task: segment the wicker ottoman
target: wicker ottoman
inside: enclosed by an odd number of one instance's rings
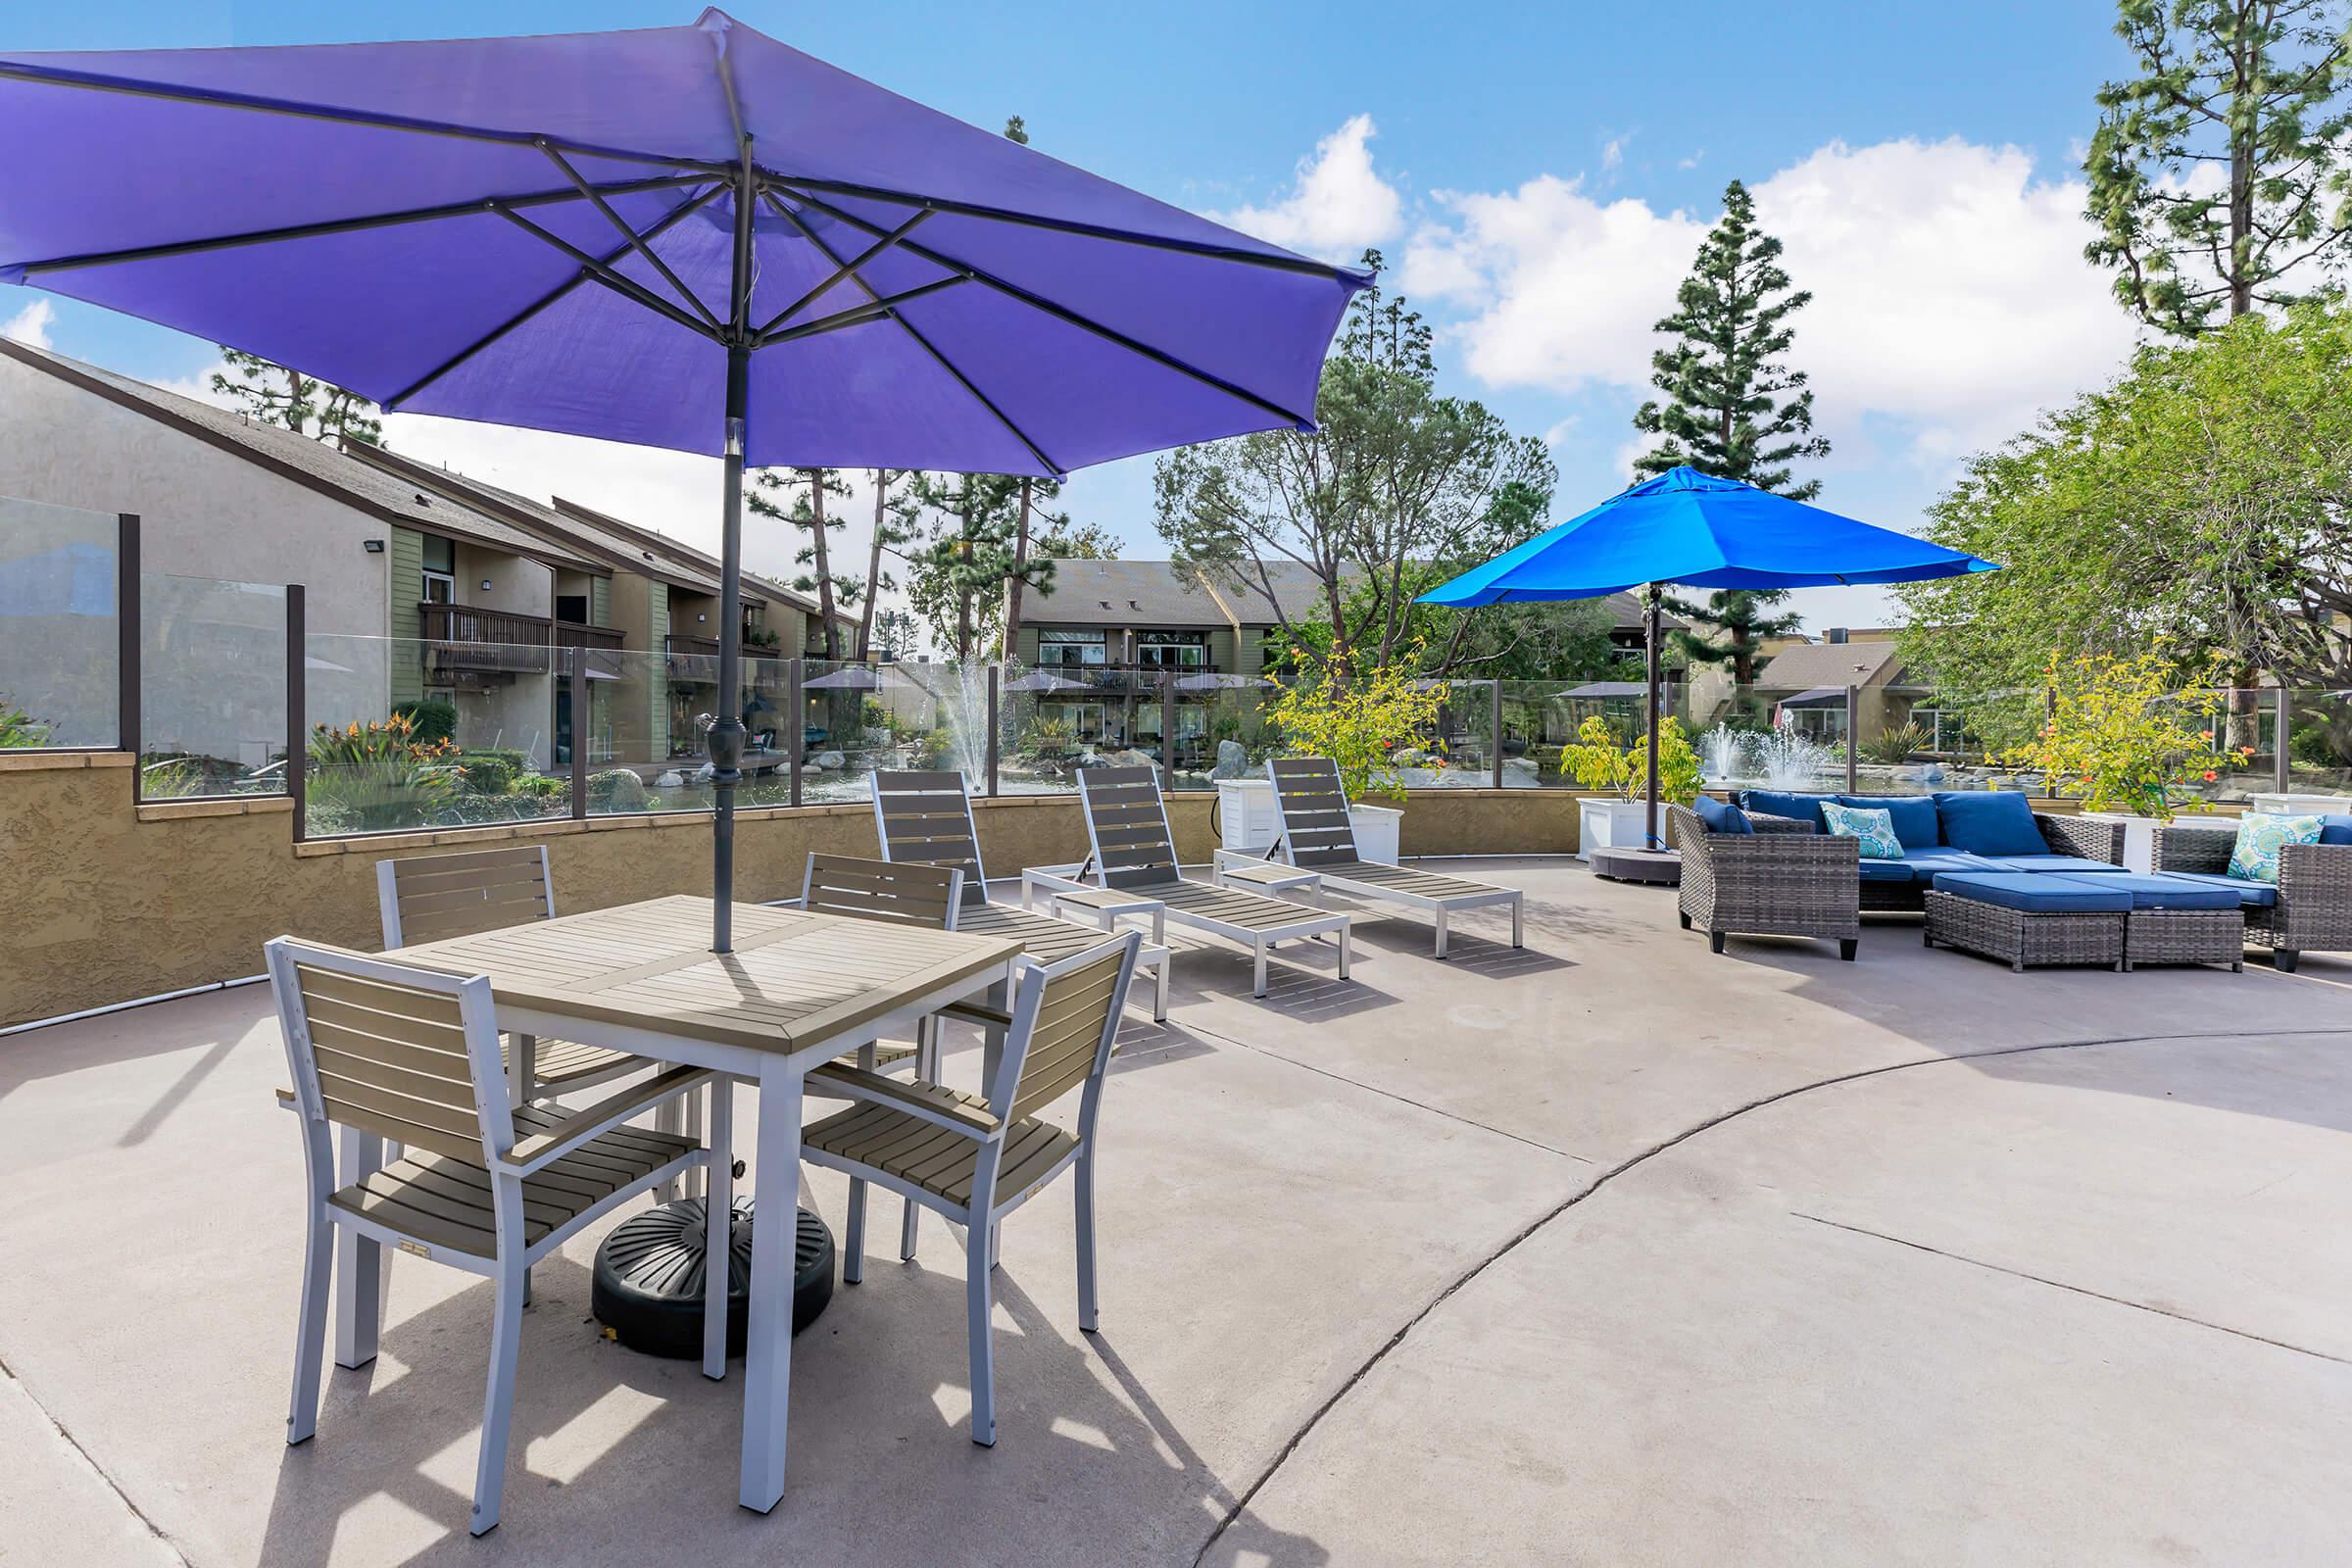
[[[2097,877],[2098,885],[2132,895],[2133,905],[2126,919],[2124,967],[2128,970],[2140,963],[2194,964],[2228,964],[2233,972],[2242,972],[2246,927],[2237,891],[2165,874],[2118,874]]]
[[[2123,970],[2126,919],[2132,904],[2128,893],[2100,889],[2104,877],[2072,878],[2029,873],[1942,873],[1924,896],[1926,923],[1923,939],[1927,947],[1941,944],[2003,959],[2018,973],[2030,966],[2094,964]]]

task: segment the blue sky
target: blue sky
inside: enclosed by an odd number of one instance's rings
[[[1797,320],[1796,364],[1813,373],[1822,426],[1838,444],[1823,504],[1892,525],[1911,525],[1962,458],[2121,367],[2132,328],[2080,257],[2079,146],[2091,128],[2091,91],[2124,64],[2103,4],[1796,0],[1789,4],[1356,5],[976,6],[887,0],[816,8],[744,0],[735,15],[795,45],[983,126],[1020,113],[1041,149],[1165,198],[1335,257],[1376,240],[1441,329],[1445,381],[1555,446],[1563,517],[1623,484],[1654,319],[1733,175],[1758,187],[1763,218],[1788,240],[1790,271],[1819,298]],[[332,6],[278,0],[86,0],[0,14],[0,50],[209,46],[567,30],[688,23],[696,6],[603,0],[344,0]],[[403,448],[545,490],[566,473],[595,472],[659,527],[707,536],[700,470],[662,458],[610,450],[583,464],[547,439],[431,424],[395,431]],[[215,357],[210,345],[59,299],[37,329],[57,350],[160,381],[198,377]],[[1078,476],[1065,501],[1148,554],[1158,553],[1150,515],[1150,462],[1142,459]],[[1876,618],[1875,595],[1819,593],[1800,604],[1817,621]],[[18,318],[34,297],[0,290],[0,323]]]

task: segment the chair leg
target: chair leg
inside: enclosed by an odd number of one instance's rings
[[[1709,932],[1710,951],[1715,954],[1722,954],[1725,950],[1726,933],[1719,931]]]
[[[1167,1017],[1169,1001],[1169,971],[1172,954],[1164,949],[1156,966],[1155,995],[1153,1014],[1154,1022],[1164,1023]]]
[[[972,1405],[971,1436],[975,1444],[993,1446],[996,1441],[993,1378],[993,1352],[991,1320],[993,1311],[992,1228],[985,1216],[974,1215],[967,1227],[967,1309]]]
[[[1854,961],[1859,943],[1854,939],[1840,939],[1838,943],[1839,958],[1845,961]]]
[[[1678,920],[1681,929],[1687,931],[1692,928],[1692,920],[1688,911],[1678,910]]]
[[[298,1316],[296,1361],[287,1426],[287,1444],[301,1444],[315,1435],[319,1401],[331,1268],[334,1254],[335,1227],[327,1215],[325,1203],[314,1199],[306,1238],[302,1294]]]
[[[1448,912],[1442,906],[1435,911],[1435,956],[1441,961],[1448,956]]]
[[[847,1224],[842,1251],[842,1277],[845,1284],[858,1284],[861,1279],[864,1222],[867,1195],[867,1182],[853,1177],[850,1183]]]
[[[355,1370],[371,1362],[376,1356],[384,1295],[382,1288],[384,1250],[380,1244],[350,1227],[336,1226],[334,1232],[335,1358],[338,1365]],[[353,1186],[383,1167],[383,1140],[345,1126],[338,1134],[338,1185]]]
[[[521,1320],[523,1270],[517,1265],[503,1272],[496,1285],[496,1300],[482,1433],[480,1442],[470,1533],[477,1537],[496,1527],[501,1511]]]
[[[1344,981],[1349,977],[1349,969],[1351,958],[1351,940],[1352,932],[1351,922],[1339,928],[1339,978]]]
[[[706,1134],[705,1101],[701,1093],[685,1096],[681,1107],[685,1121],[684,1136],[695,1142],[704,1142]],[[682,1183],[685,1197],[708,1197],[708,1167],[690,1171]]]
[[[2277,971],[2290,974],[2295,973],[2301,955],[2297,949],[2274,949],[2274,965]]]
[[[1255,945],[1253,996],[1262,998],[1267,992],[1267,944],[1261,937]]]
[[[710,1083],[709,1159],[706,1175],[706,1282],[703,1372],[707,1378],[723,1381],[727,1358],[733,1168],[731,1080],[721,1076]]]
[[[1075,1164],[1075,1189],[1077,1270],[1079,1300],[1079,1326],[1083,1332],[1094,1333],[1098,1328],[1095,1193],[1090,1146],[1081,1150]]]

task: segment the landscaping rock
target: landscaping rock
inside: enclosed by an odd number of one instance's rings
[[[1245,777],[1250,772],[1247,752],[1239,741],[1229,740],[1218,741],[1216,760],[1209,773],[1210,779],[1228,779]]]
[[[838,750],[826,750],[815,755],[811,764],[820,769],[831,771],[843,769],[846,765],[846,755]]]

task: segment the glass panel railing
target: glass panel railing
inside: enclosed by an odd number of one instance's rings
[[[906,661],[879,666],[870,672],[874,689],[861,695],[853,711],[862,715],[843,751],[858,780],[840,786],[854,799],[870,791],[870,774],[878,768],[959,771],[975,796],[986,791],[990,713],[989,664],[976,661]],[[1000,691],[1000,705],[1013,701],[1011,695]],[[811,669],[843,667],[812,664]],[[836,698],[836,708],[848,706]]]
[[[1212,789],[1219,780],[1238,777],[1264,778],[1267,760],[1282,753],[1281,735],[1269,716],[1277,691],[1264,677],[1219,672],[1197,672],[1176,677],[1175,696],[1179,743],[1176,752],[1176,789]]]
[[[1032,667],[1009,662],[1000,668],[998,727],[1000,793],[1028,795],[1074,792],[1079,765],[1088,749],[1081,736],[1089,727],[1098,692],[1084,670],[1057,664]]]
[[[2286,693],[2288,735],[2288,791],[2326,798],[2328,811],[2352,811],[2352,803],[2336,806],[2332,798],[2352,795],[2352,691],[2297,690]]]
[[[121,743],[117,565],[121,525],[117,516],[0,497],[0,748],[112,749]]]
[[[287,595],[283,586],[142,572],[140,598],[139,799],[150,801],[284,793],[287,735]]]

